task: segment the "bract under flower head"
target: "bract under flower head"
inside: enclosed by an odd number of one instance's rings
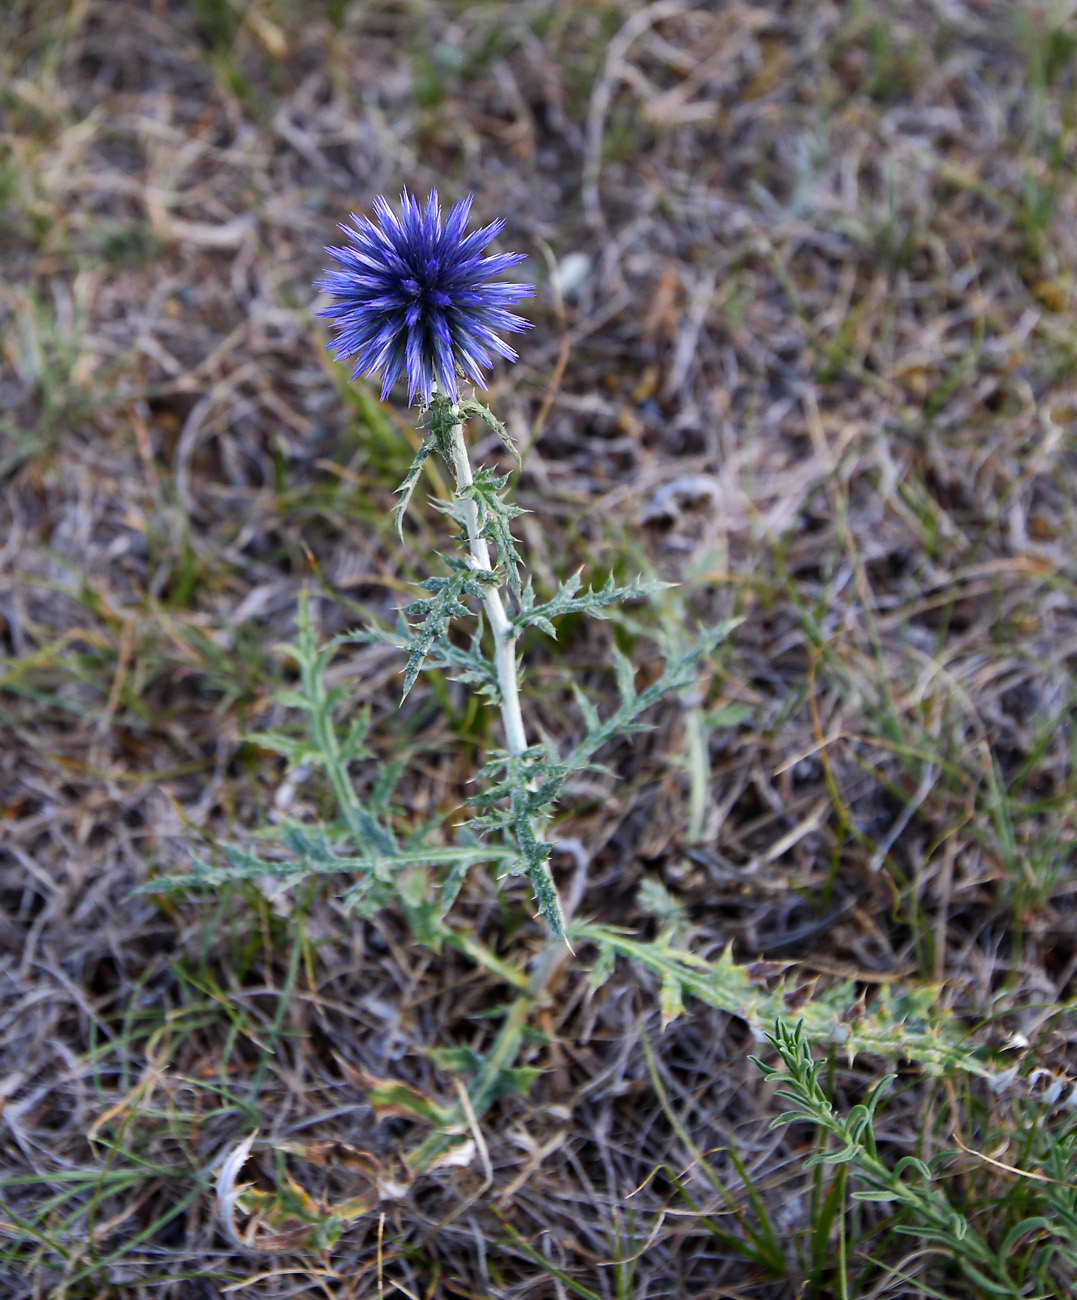
[[[533,292],[531,285],[490,281],[524,259],[522,254],[479,255],[505,226],[501,219],[469,234],[464,233],[473,200],[470,195],[453,205],[443,223],[437,192],[432,190],[423,209],[405,189],[399,219],[381,195],[373,202],[378,224],[352,213],[352,225],[340,225],[349,244],[325,249],[339,266],[326,272],[316,285],[336,300],[319,314],[332,320],[338,335],[330,346],[337,359],[355,358],[352,378],[381,372],[383,400],[401,373],[407,374],[409,402],[430,406],[435,381],[440,392],[457,402],[457,371],[484,387],[483,370],[492,364],[491,352],[513,361],[517,354],[495,331],[520,332],[530,324],[508,308]]]

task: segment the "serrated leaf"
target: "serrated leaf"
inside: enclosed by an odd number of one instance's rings
[[[440,669],[446,672],[450,679],[467,685],[474,693],[489,699],[496,705],[500,705],[501,693],[495,665],[482,653],[482,620],[480,615],[468,649],[458,646],[444,636],[437,637],[427,652],[426,667],[433,669]]]
[[[340,757],[343,762],[348,763],[361,758],[369,758],[373,755],[364,743],[369,732],[370,720],[370,708],[366,707],[358,712],[353,718],[346,734],[340,745]]]
[[[518,463],[522,463],[519,453],[512,439],[503,423],[498,419],[488,407],[473,399],[469,399],[459,404],[458,409],[462,416],[477,416],[495,432],[507,450],[511,453]]]
[[[508,479],[496,475],[483,468],[475,472],[472,484],[461,490],[459,496],[474,501],[479,511],[479,534],[495,545],[498,555],[499,565],[504,571],[511,591],[518,600],[522,594],[520,571],[523,562],[510,529],[511,520],[526,511],[506,502],[502,494]]]
[[[350,687],[343,683],[336,686],[323,690],[322,695],[322,699],[328,711],[332,712],[338,704],[347,699]]]
[[[483,1063],[483,1056],[472,1048],[464,1046],[447,1048],[433,1047],[424,1049],[425,1054],[441,1069],[454,1073],[475,1074]]]
[[[611,574],[601,590],[590,588],[578,595],[582,582],[581,572],[577,571],[564,581],[552,599],[539,605],[524,601],[512,621],[519,630],[532,626],[539,627],[551,635],[552,619],[571,613],[585,613],[600,619],[606,617],[605,611],[611,607],[668,589],[672,584],[659,581],[639,579],[623,587],[616,586]]]
[[[725,728],[730,728],[751,721],[754,711],[746,705],[738,703],[729,703],[715,708],[706,712],[704,716],[706,726],[709,731],[715,731]]]
[[[456,900],[462,887],[472,863],[463,855],[456,864],[451,865],[442,883],[438,896],[438,919],[444,919]]]
[[[496,1091],[499,1096],[511,1092],[526,1097],[534,1083],[545,1071],[541,1067],[530,1066],[515,1066],[501,1070]]]
[[[467,617],[471,613],[460,597],[466,594],[481,599],[484,594],[481,579],[470,570],[458,568],[447,577],[432,577],[419,585],[434,594],[428,599],[411,603],[405,607],[405,613],[422,619],[412,630],[404,676],[403,697],[407,696],[423,666],[427,654],[438,640],[445,637],[453,619]]]
[[[447,1125],[451,1117],[451,1109],[438,1104],[417,1088],[399,1081],[375,1077],[363,1071],[358,1071],[357,1081],[364,1090],[377,1118],[401,1117],[422,1120],[439,1128]]]
[[[992,1079],[1002,1072],[968,1046],[966,1033],[958,1021],[936,1006],[931,1009],[933,1020],[909,1020],[897,1000],[882,991],[854,1024],[843,1019],[853,991],[850,983],[817,990],[805,1004],[796,985],[780,982],[768,991],[752,973],[752,965],[735,962],[728,949],[717,959],[705,960],[659,936],[648,943],[609,926],[575,923],[570,928],[569,940],[594,943],[663,976],[670,971],[680,982],[684,993],[744,1020],[782,1052],[800,1052],[798,1067],[808,1085],[818,1087],[817,1074],[822,1062],[812,1062],[810,1043],[828,1047],[842,1030],[845,1049],[890,1058],[897,1055],[915,1062],[928,1076],[971,1075]],[[803,1026],[801,1040],[788,1028],[789,1042],[771,1032],[776,1021],[783,1021],[797,1014]],[[800,1096],[787,1095],[798,1110],[788,1120],[805,1117]]]
[[[393,792],[406,766],[406,758],[402,756],[384,764],[379,770],[369,798],[369,805],[372,813],[379,818],[386,815]]]
[[[533,889],[533,897],[539,914],[546,922],[553,937],[563,941],[565,937],[565,925],[558,895],[544,855],[540,857],[532,855],[525,859],[525,873]]]
[[[426,460],[438,447],[438,439],[434,436],[428,436],[422,442],[402,483],[395,491],[400,497],[393,510],[394,520],[399,538],[403,539],[403,521],[410,501]]]

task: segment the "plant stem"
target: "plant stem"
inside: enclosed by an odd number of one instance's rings
[[[495,642],[495,664],[501,696],[501,714],[509,753],[519,754],[528,748],[519,698],[514,634],[499,591],[491,585],[482,600]],[[469,553],[476,569],[488,571],[493,569],[488,543],[480,534],[478,505],[474,500],[462,498],[469,542]],[[453,468],[458,492],[474,483],[461,422],[455,422],[452,429]],[[459,413],[455,404],[452,409],[454,417]]]
[[[547,941],[521,989],[521,973],[509,967],[498,973],[488,958],[476,953],[468,954],[508,980],[518,991],[482,1066],[468,1088],[468,1096],[473,1116],[480,1118],[496,1098],[504,1072],[513,1067],[523,1042],[523,1032],[530,1012],[544,1001],[549,984],[570,949],[565,941],[553,938],[547,926]],[[495,663],[501,696],[501,713],[509,752],[519,754],[528,748],[519,699],[514,632],[499,591],[491,585],[482,599],[495,644]],[[455,1125],[466,1120],[462,1106],[454,1107],[453,1127],[431,1133],[405,1160],[415,1175],[429,1169],[453,1140]],[[480,534],[478,505],[472,499],[460,497],[468,535],[468,553],[475,570],[489,571],[493,569],[488,542]],[[462,422],[454,422],[451,433],[452,466],[458,493],[473,484],[473,475],[464,438]],[[458,937],[448,940],[461,951],[468,951],[465,942]],[[459,409],[454,405],[452,411],[455,418]]]
[[[483,603],[495,642],[495,665],[501,697],[501,714],[509,753],[516,755],[523,753],[528,747],[519,698],[514,629],[506,613],[500,591],[491,584],[486,587]],[[488,542],[481,534],[479,509],[475,500],[459,495],[468,535],[469,557],[475,569],[490,572],[493,568]],[[454,421],[451,431],[452,466],[458,494],[472,485],[474,481],[461,421],[457,420],[458,405],[451,407]],[[540,999],[567,946],[563,939],[555,939],[548,933],[548,948],[533,973],[531,983],[534,996]],[[532,831],[537,839],[543,839],[542,828],[532,821]]]

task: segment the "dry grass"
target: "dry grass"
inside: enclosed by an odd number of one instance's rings
[[[326,629],[391,614],[440,537],[433,509],[401,551],[387,515],[411,453],[411,414],[347,387],[322,350],[310,289],[337,220],[403,183],[475,195],[478,214],[508,216],[505,246],[528,251],[540,289],[520,364],[497,373],[489,400],[529,448],[518,492],[540,585],[580,564],[678,577],[693,618],[744,617],[711,683],[713,781],[702,843],[689,846],[681,716],[671,708],[648,738],[608,756],[619,777],[578,787],[560,832],[587,847],[584,913],[635,926],[638,882],[658,876],[686,903],[698,951],[790,960],[799,979],[937,980],[940,998],[1025,1062],[1067,1078],[1074,1062],[1074,696],[1077,686],[1075,15],[1072,4],[889,0],[885,4],[374,0],[13,0],[0,18],[0,1228],[11,1297],[208,1297],[222,1294],[480,1296],[798,1296],[802,1273],[771,1280],[718,1245],[659,1175],[689,1162],[650,1081],[639,1035],[646,1023],[673,1109],[700,1148],[734,1148],[790,1241],[813,1220],[796,1136],[766,1129],[773,1111],[740,1023],[695,1009],[658,1036],[655,988],[626,969],[592,998],[581,962],[565,973],[529,1058],[546,1071],[527,1099],[507,1098],[482,1128],[492,1171],[449,1171],[359,1226],[325,1257],[244,1258],[217,1233],[207,1192],[219,1153],[257,1126],[278,1141],[340,1138],[391,1157],[404,1129],[374,1124],[355,1070],[394,1075],[435,1093],[445,1086],[426,1049],[482,1041],[504,988],[461,961],[412,949],[391,922],[355,924],[325,890],[288,910],[249,892],[164,904],[131,889],[283,807],[322,799],[241,737],[272,722],[299,590],[315,573],[339,598],[319,602]],[[364,648],[337,669],[355,702],[371,704],[378,752],[412,757],[400,817],[449,816],[492,731],[453,689],[420,684],[400,712],[393,656]],[[930,1090],[911,1079],[885,1121],[892,1151],[987,1146],[1002,1164],[1020,1163],[1013,1103],[958,1080]],[[562,733],[569,673],[606,685],[606,625],[530,651],[531,716]],[[460,906],[488,941],[536,942],[524,899],[475,881]],[[1008,1178],[972,1158],[954,1172],[972,1204],[990,1204]],[[873,1064],[834,1062],[836,1096],[858,1099]],[[955,1296],[938,1265],[909,1256],[908,1269]],[[863,1295],[900,1294],[863,1260]],[[877,1249],[897,1265],[910,1243],[888,1238]],[[529,1260],[515,1233],[564,1276]]]

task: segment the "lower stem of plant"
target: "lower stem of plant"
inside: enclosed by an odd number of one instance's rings
[[[502,1074],[514,1065],[523,1042],[524,1031],[531,1012],[544,1001],[549,982],[568,952],[564,942],[551,940],[547,942],[534,967],[527,991],[519,994],[512,1003],[495,1040],[481,1067],[468,1087],[468,1101],[473,1118],[480,1118],[496,1098]],[[432,1132],[405,1160],[414,1175],[430,1169],[441,1155],[458,1137],[460,1127],[470,1119],[460,1104],[455,1107],[452,1127]]]
[[[529,994],[522,994],[514,1000],[491,1049],[468,1089],[468,1101],[474,1119],[480,1119],[494,1099],[501,1074],[512,1067],[519,1053],[527,1020],[537,1000]],[[459,1103],[454,1109],[452,1129],[434,1131],[411,1153],[405,1157],[407,1165],[414,1175],[425,1172],[434,1166],[439,1156],[458,1139],[459,1129],[469,1121],[469,1117]]]

